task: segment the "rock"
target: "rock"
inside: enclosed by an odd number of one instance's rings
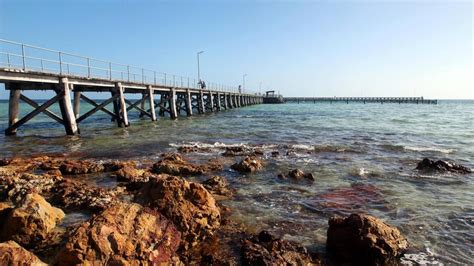
[[[37,193],[41,194],[46,193],[52,188],[57,181],[63,178],[59,175],[52,175],[48,174],[38,175],[27,173],[23,173],[21,174],[12,176],[8,176],[0,178],[0,193],[4,199],[8,199],[12,201],[20,201],[26,195],[30,193]]]
[[[60,164],[59,169],[60,170],[62,174],[69,175],[75,175],[93,173],[97,173],[102,172],[104,171],[104,167],[102,164],[91,161],[83,160],[65,160]]]
[[[11,159],[3,158],[1,159],[0,160],[0,167],[6,166],[10,164],[12,161]]]
[[[119,161],[111,161],[103,163],[104,171],[107,172],[114,172],[119,170],[123,168],[128,166],[129,167],[135,168],[137,165],[138,164],[134,161],[125,161],[127,162]]]
[[[181,153],[204,152],[210,152],[211,150],[210,148],[204,147],[200,147],[196,145],[192,146],[184,145],[186,146],[182,146],[178,147],[177,151]]]
[[[218,160],[211,160],[206,164],[202,165],[198,165],[191,163],[187,162],[181,155],[174,153],[167,153],[163,155],[163,159],[154,164],[153,165],[151,171],[157,174],[166,174],[182,176],[195,175],[201,175],[207,172],[221,170],[222,166]]]
[[[304,247],[298,245],[298,244],[285,240],[277,239],[269,233],[263,230],[258,236],[253,236],[243,241],[242,248],[242,265],[307,265],[320,264],[320,262],[312,258]]]
[[[13,208],[10,204],[4,202],[0,202],[0,229],[3,228],[3,224],[4,224],[6,218],[9,214]]]
[[[452,172],[462,174],[471,173],[471,169],[461,165],[451,162],[441,160],[435,161],[432,160],[428,158],[424,158],[421,162],[419,162],[416,168],[417,169],[421,171],[427,171],[448,172]]]
[[[313,181],[315,180],[315,179],[312,173],[306,173],[299,169],[293,169],[295,170],[291,170],[288,174],[289,177],[297,180],[303,178]]]
[[[396,228],[391,226],[372,216],[361,214],[352,214],[346,218],[336,217],[330,218],[329,223],[329,227],[327,233],[327,248],[334,256],[348,262],[366,264],[384,264],[391,259],[398,257],[404,253],[408,246],[408,243],[405,237],[401,235],[400,231]]]
[[[104,188],[93,187],[81,182],[75,180],[65,179],[56,183],[50,192],[52,195],[51,199],[56,204],[68,210],[74,211],[79,210],[88,210],[94,212],[102,211],[112,204],[117,202],[117,196],[115,191],[108,190]]]
[[[232,196],[232,191],[229,189],[227,181],[224,177],[218,176],[214,176],[209,179],[204,182],[203,181],[203,186],[209,191],[214,194],[225,196],[229,197]]]
[[[180,242],[180,234],[172,223],[160,213],[133,203],[120,203],[109,208],[78,227],[70,236],[56,258],[57,265],[74,265],[78,264],[95,265],[162,265],[173,264],[175,254]]]
[[[47,264],[42,262],[39,258],[32,253],[25,249],[19,245],[14,241],[9,241],[7,242],[0,243],[0,265],[19,265],[42,266],[46,266]]]
[[[263,168],[263,164],[262,160],[256,157],[247,157],[238,163],[232,165],[231,168],[241,173],[249,173],[257,171]]]
[[[136,169],[135,167],[128,165],[127,165],[115,172],[115,175],[118,181],[133,182],[143,181],[144,180],[144,176],[146,172],[144,169]]]
[[[221,155],[226,156],[240,156],[244,155],[247,151],[243,146],[227,146],[229,147],[225,147],[225,152]]]
[[[271,156],[274,157],[278,157],[280,154],[280,152],[278,151],[273,151],[272,153],[271,151]]]
[[[32,193],[25,196],[23,200],[17,204],[17,207],[10,211],[4,222],[0,235],[1,240],[13,240],[23,245],[32,245],[36,242],[40,242],[46,239],[48,235],[65,216],[64,212],[60,209],[51,206],[43,197],[36,193]]]
[[[157,210],[163,214],[169,219],[172,220],[181,232],[183,241],[182,248],[186,250],[195,245],[200,241],[211,235],[220,225],[220,213],[213,197],[201,184],[190,182],[178,177],[165,175],[161,175],[151,178],[148,182],[144,183],[139,192],[137,199],[148,206]]]

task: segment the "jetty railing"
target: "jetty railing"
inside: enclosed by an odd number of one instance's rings
[[[192,88],[199,89],[199,81],[194,78],[161,72],[141,67],[113,62],[86,56],[41,47],[2,39],[0,39],[0,66],[23,71],[33,71],[45,73],[58,74],[67,77],[98,78],[117,81],[167,86],[171,86],[179,88]],[[237,87],[214,82],[206,82],[206,89],[223,92],[239,93]],[[240,93],[253,93],[247,90]]]

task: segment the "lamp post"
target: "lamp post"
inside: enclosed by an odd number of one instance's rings
[[[197,61],[198,77],[198,82],[200,82],[201,81],[200,76],[200,54],[204,53],[204,51],[200,51],[198,52],[197,53]]]
[[[245,79],[247,75],[248,74],[244,74],[243,77],[243,82],[242,89],[245,90]]]

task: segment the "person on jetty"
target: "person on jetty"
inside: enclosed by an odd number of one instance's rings
[[[205,89],[206,87],[205,81],[202,80],[201,79],[198,83],[201,89]]]

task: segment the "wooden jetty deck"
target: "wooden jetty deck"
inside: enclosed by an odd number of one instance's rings
[[[6,135],[16,135],[17,129],[42,112],[64,126],[67,135],[79,134],[79,124],[95,113],[100,111],[108,115],[121,127],[129,126],[128,112],[134,110],[140,113],[141,117],[147,117],[152,121],[156,121],[158,116],[168,116],[173,119],[181,115],[191,116],[197,113],[213,112],[262,103],[263,97],[253,93],[240,91],[234,87],[208,82],[205,89],[199,88],[198,81],[194,79],[106,61],[0,39],[2,50],[0,54],[0,83],[5,83],[5,89],[9,91],[9,116],[8,127],[5,131]],[[40,104],[21,93],[28,90],[39,91],[54,91],[55,96]],[[96,101],[86,95],[92,92],[109,93],[110,97],[104,101]],[[35,109],[19,119],[21,100]],[[86,112],[81,112],[80,107],[81,99],[94,107]],[[54,113],[47,108],[56,103],[59,105],[60,115]],[[126,95],[132,94],[139,95],[138,100],[128,99]],[[108,104],[112,106],[112,110],[107,109]]]
[[[308,103],[327,102],[331,103],[340,102],[351,103],[349,102],[368,103],[380,103],[382,104],[387,103],[410,104],[437,104],[437,100],[429,99],[425,99],[422,97],[284,97],[283,99],[285,103]]]

